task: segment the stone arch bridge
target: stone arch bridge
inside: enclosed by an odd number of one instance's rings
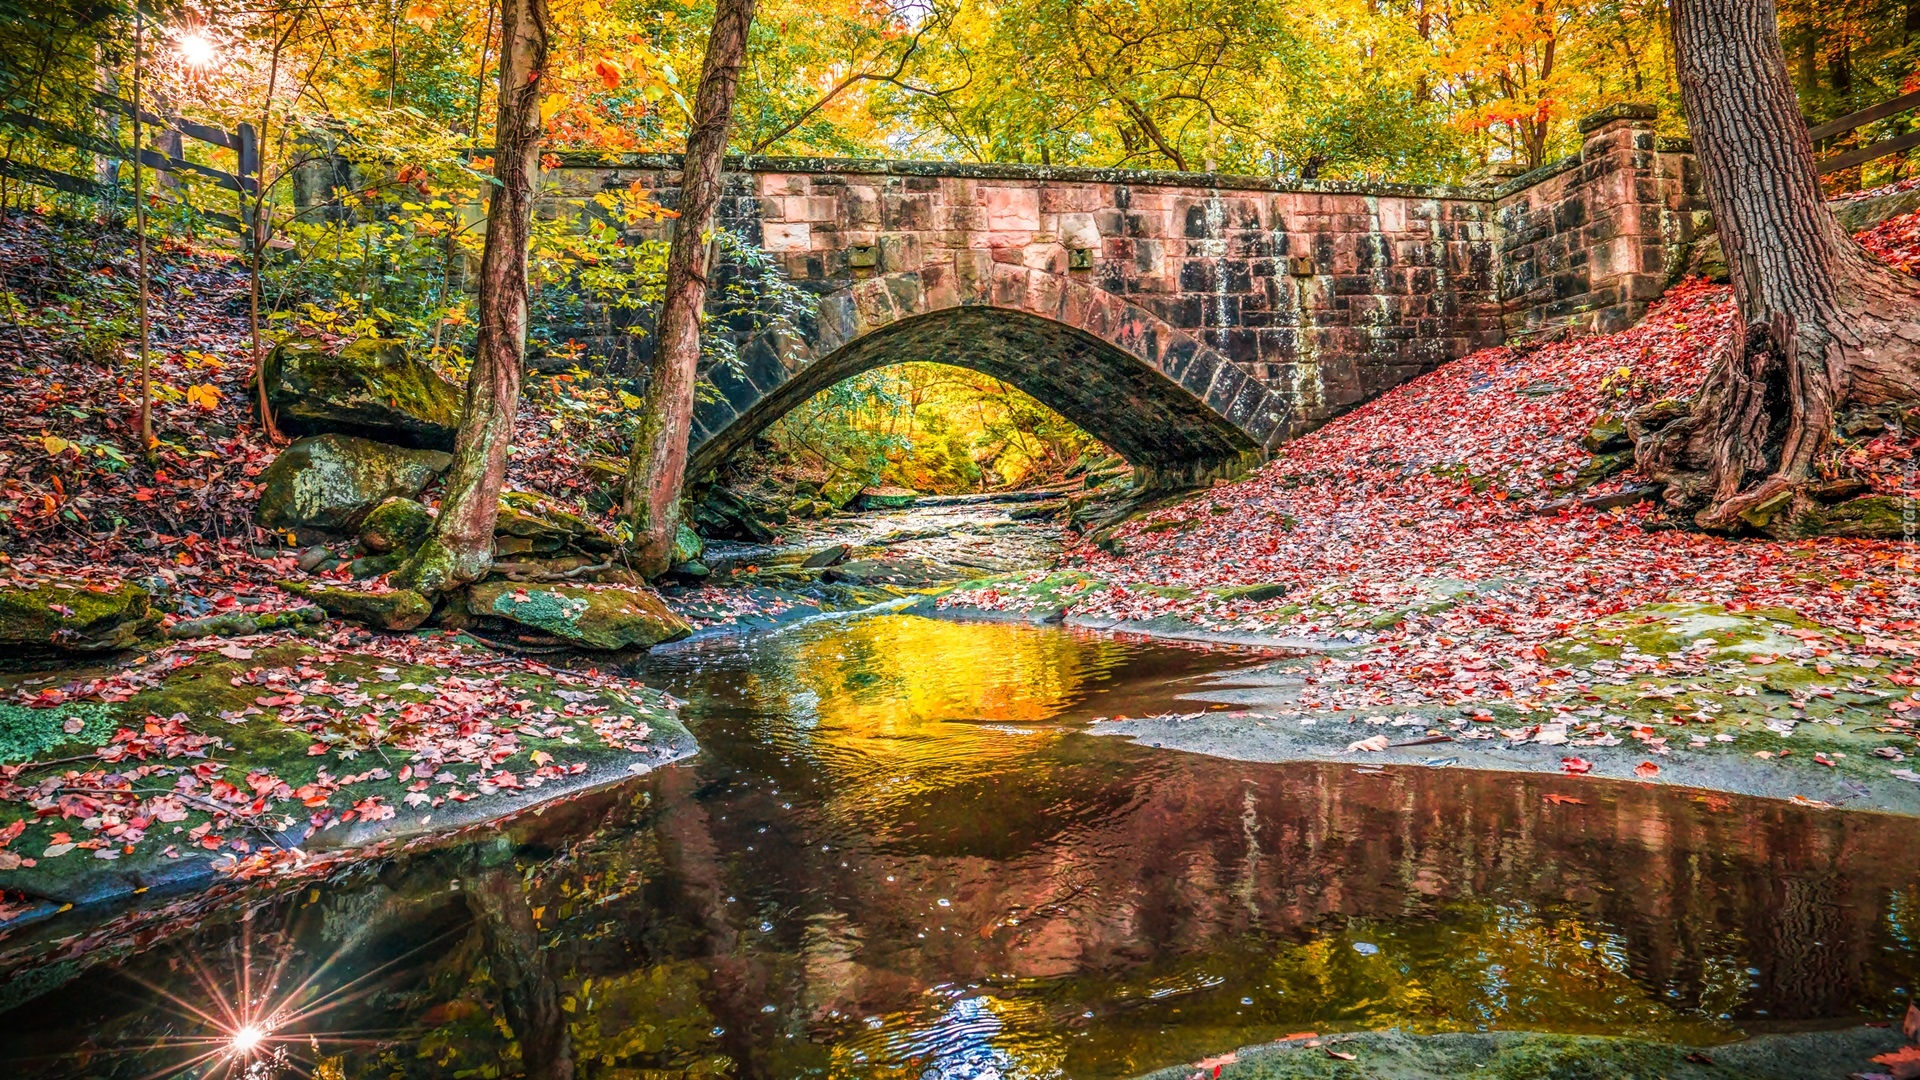
[[[961,163],[759,158],[730,160],[721,222],[765,249],[818,306],[796,333],[740,341],[741,363],[707,372],[712,387],[695,414],[691,476],[703,475],[778,417],[833,383],[877,366],[921,359],[972,367],[1020,387],[1105,442],[1156,484],[1193,483],[1258,461],[1281,442],[1448,360],[1519,335],[1567,324],[1602,330],[1628,324],[1661,289],[1691,226],[1692,163],[1686,147],[1655,141],[1650,110],[1622,107],[1588,120],[1583,154],[1492,188],[1273,182],[1262,178]],[[669,207],[677,201],[678,159],[660,156],[564,155],[545,175],[547,213],[602,216],[592,195],[637,184]],[[596,352],[646,349],[650,339],[602,332]],[[548,326],[551,340],[595,338],[588,326]]]

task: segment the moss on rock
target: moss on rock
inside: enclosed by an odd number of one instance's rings
[[[304,528],[342,534],[351,534],[374,508],[390,497],[415,497],[452,462],[449,455],[435,451],[409,449],[357,437],[329,434],[295,440],[260,476],[262,493],[255,517],[258,524],[269,529]]]
[[[321,338],[298,336],[283,341],[270,352],[264,370],[270,403],[282,428],[293,434],[347,433],[413,447],[451,450],[463,410],[463,392],[427,365],[409,356],[403,341],[365,337],[336,350]]]
[[[1875,539],[1920,539],[1920,500],[1909,497],[1875,495],[1851,500],[1823,510],[1817,529],[1818,533],[1829,536]]]
[[[401,497],[392,497],[383,501],[369,512],[360,529],[359,540],[363,548],[374,554],[396,553],[411,553],[426,536],[433,526],[433,515],[424,505],[415,500]]]
[[[499,515],[495,526],[496,552],[500,554],[550,554],[571,548],[598,553],[611,552],[615,546],[613,538],[591,521],[538,495],[526,492],[506,491],[500,495]]]
[[[156,628],[148,592],[136,585],[124,582],[110,589],[89,587],[85,583],[49,581],[28,585],[0,585],[0,645],[30,648],[48,648],[77,651],[105,651],[129,647],[142,635]]]
[[[549,585],[523,584],[505,581],[491,581],[472,585],[467,594],[466,611],[477,618],[502,620],[541,631],[582,647],[607,651],[650,646],[687,637],[692,627],[666,606],[654,590],[641,586]]]
[[[279,582],[280,587],[323,608],[331,615],[377,628],[393,631],[411,630],[423,624],[433,611],[433,603],[417,591],[402,588],[383,591],[369,591],[287,580]]]

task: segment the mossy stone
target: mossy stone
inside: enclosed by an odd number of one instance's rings
[[[254,519],[268,529],[305,528],[340,534],[351,534],[371,510],[390,497],[417,497],[425,487],[451,464],[450,456],[437,451],[410,449],[356,437],[331,434],[298,439],[260,474],[262,493]]]
[[[649,646],[689,636],[692,627],[672,611],[653,590],[642,586],[525,584],[507,581],[485,581],[469,588],[465,609],[473,616],[502,620],[539,630],[585,648],[608,651]]]
[[[1278,598],[1286,595],[1289,589],[1286,585],[1273,583],[1229,586],[1211,590],[1220,599],[1229,601],[1260,602]]]
[[[549,554],[569,548],[593,552],[611,552],[615,546],[614,538],[582,516],[531,493],[508,491],[501,493],[499,513],[495,527],[496,551],[501,554],[539,553]]]
[[[421,625],[433,613],[433,604],[423,595],[408,588],[376,592],[293,581],[280,581],[280,587],[321,607],[333,616],[384,630],[399,631],[411,630]]]
[[[1874,495],[1850,500],[1826,509],[1822,515],[1818,530],[1822,535],[1842,537],[1877,539],[1920,539],[1920,500],[1909,497]]]
[[[678,524],[676,528],[669,558],[671,564],[680,564],[698,562],[704,556],[704,543],[698,535],[685,524]]]
[[[264,367],[270,404],[281,427],[292,434],[347,433],[413,447],[452,450],[463,409],[463,391],[424,363],[410,356],[403,341],[364,337],[336,350],[321,337],[297,336],[284,340],[270,352]]]
[[[361,526],[359,540],[363,548],[374,554],[384,554],[390,552],[411,553],[433,528],[433,514],[422,504],[410,498],[394,497],[384,500],[367,515]]]
[[[1625,419],[1609,414],[1601,417],[1581,440],[1582,447],[1590,453],[1599,454],[1631,449],[1632,441],[1627,433]]]
[[[101,651],[125,648],[156,625],[147,590],[126,582],[109,589],[97,590],[79,582],[42,582],[31,585],[0,585],[0,645],[80,651]]]

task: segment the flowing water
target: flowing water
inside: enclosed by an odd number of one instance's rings
[[[294,1071],[331,1077],[508,1076],[557,1052],[562,1029],[580,1077],[1120,1078],[1304,1030],[1529,1030],[1637,1035],[1699,1044],[1897,1016],[1920,977],[1920,879],[1914,822],[1630,784],[1420,768],[1249,765],[1152,750],[1084,733],[1093,718],[1193,708],[1178,696],[1258,659],[1246,653],[1123,642],[1059,629],[867,615],[656,653],[637,674],[685,699],[702,755],[620,791],[555,807],[500,834],[431,849],[204,919],[98,966],[46,973],[48,991],[0,1018],[0,1076],[156,1076],[206,1050],[240,999],[270,1002],[273,1032]]]

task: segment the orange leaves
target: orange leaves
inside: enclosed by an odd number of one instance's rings
[[[616,89],[621,85],[625,75],[624,69],[618,62],[608,57],[603,56],[594,64],[593,69],[595,73],[599,78],[603,87],[608,90]]]
[[[1558,793],[1547,793],[1542,797],[1546,803],[1554,805],[1587,805],[1583,799]]]
[[[186,400],[190,406],[209,413],[217,409],[221,400],[221,393],[214,384],[203,384],[191,387],[186,392]]]

